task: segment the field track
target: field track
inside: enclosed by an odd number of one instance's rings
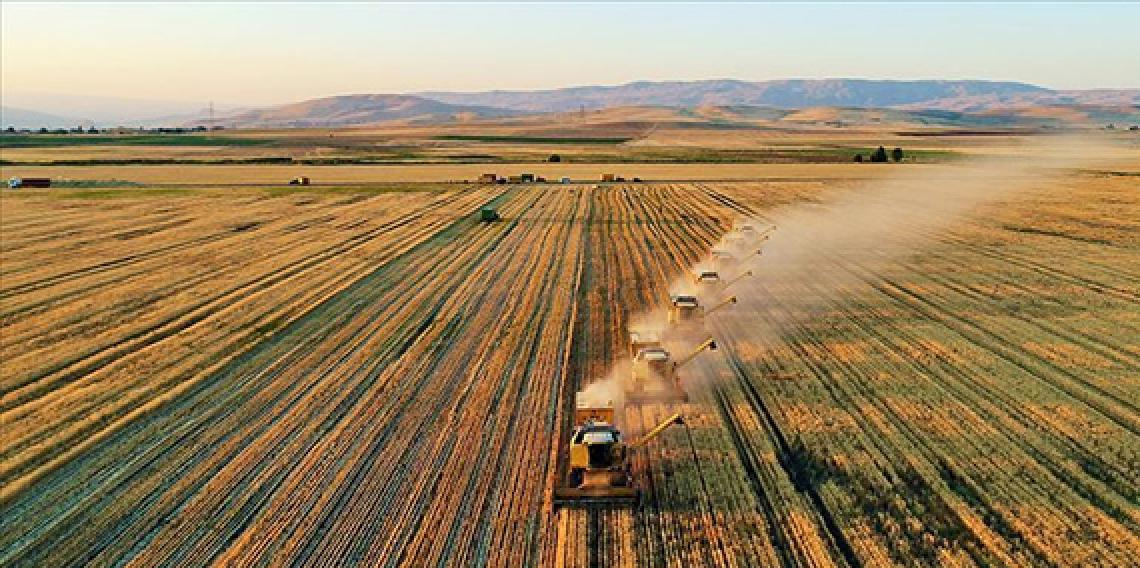
[[[434,191],[278,195],[257,191],[85,200],[3,197],[0,299],[0,413],[5,434],[0,453],[0,566],[394,565],[515,566],[1132,566],[1140,551],[1140,197],[1125,179],[1075,179],[1061,192],[1033,192],[944,232],[915,225],[907,233],[930,244],[913,254],[849,257],[843,249],[819,250],[786,273],[766,273],[740,291],[752,297],[709,323],[724,348],[687,368],[693,403],[629,408],[622,423],[638,432],[680,409],[688,419],[635,455],[635,468],[647,492],[636,510],[552,509],[549,494],[562,475],[562,449],[573,392],[612,371],[629,353],[624,331],[633,318],[664,306],[671,282],[696,263],[742,215],[780,222],[776,205],[818,198],[817,184],[692,183],[532,188],[456,186]],[[472,214],[486,202],[498,205],[504,221],[480,225]],[[818,276],[809,283],[789,275],[807,271]]]

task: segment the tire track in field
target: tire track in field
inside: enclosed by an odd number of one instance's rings
[[[10,416],[10,415],[9,414],[9,416]]]
[[[385,277],[390,268],[382,267],[374,272],[374,275],[359,282],[349,289],[339,294],[329,301],[323,304],[275,336],[281,338],[296,334],[300,328],[317,326],[321,326],[330,313],[340,313],[344,317],[350,316],[352,312],[335,307],[341,305],[351,305],[359,303],[358,296],[370,294],[369,288],[374,283]],[[217,379],[200,383],[180,404],[184,406],[170,408],[163,416],[172,416],[162,420],[171,420],[183,413],[179,408],[184,408],[188,410],[199,408],[209,409],[209,414],[221,419],[234,420],[241,419],[227,412],[227,408],[233,408],[231,404],[216,403],[211,405],[202,405],[194,402],[198,396],[207,396],[211,392],[226,387],[228,383],[218,382],[223,375],[219,375]],[[259,354],[264,353],[265,348],[260,348],[243,357],[241,361],[236,362],[230,367],[236,370],[242,364],[249,364],[263,357]],[[393,261],[394,265],[405,264],[416,258],[419,253],[415,251],[425,250],[429,245],[422,244],[412,251]],[[132,425],[129,432],[124,433],[124,436],[134,432],[138,432],[145,427],[153,430],[153,426],[139,422]],[[425,282],[433,280],[433,272],[440,269],[432,267],[430,272],[425,273],[423,277]],[[207,428],[203,427],[203,432],[228,432],[225,428],[219,429],[215,427]],[[323,338],[323,334],[316,334],[314,338],[314,343],[319,343]],[[292,363],[282,363],[282,367],[288,368]],[[326,334],[336,328],[326,327]],[[244,391],[247,397],[253,393],[249,391]],[[415,286],[417,281],[412,281],[408,285]],[[290,349],[289,353],[296,353],[296,349]],[[85,507],[80,510],[91,511],[91,509]],[[252,388],[256,388],[256,385],[248,385]],[[330,322],[335,325],[335,319]],[[462,274],[454,277],[461,278]],[[262,428],[269,428],[268,424]],[[71,479],[66,475],[64,479]],[[309,332],[304,335],[309,337]],[[415,261],[424,264],[420,260]],[[119,487],[127,487],[125,484]],[[462,219],[459,223],[464,223]],[[264,345],[272,345],[268,343]]]
[[[388,232],[407,227],[430,211],[446,205],[446,201],[436,201],[405,216],[384,223],[376,228],[354,236],[309,256],[223,290],[199,302],[177,310],[155,323],[121,337],[108,344],[92,348],[85,352],[37,371],[17,381],[13,390],[6,393],[0,406],[0,412],[7,412],[40,396],[56,390],[62,385],[90,375],[104,366],[119,360],[124,355],[148,346],[157,344],[213,316],[218,309],[245,296],[284,282],[306,271],[315,269],[325,262],[356,249]]]
[[[77,280],[153,261],[157,264],[167,261],[169,254],[196,251],[206,245],[230,245],[230,240],[251,238],[266,239],[285,234],[284,229],[265,234],[256,232],[260,226],[251,231],[235,231],[231,228],[225,228],[223,233],[205,235],[107,260],[91,265],[55,274],[42,279],[7,288],[0,292],[0,298],[10,298],[62,284],[73,283]],[[16,316],[33,313],[66,300],[87,296],[94,292],[110,286],[127,284],[140,277],[149,275],[161,266],[145,266],[125,274],[115,274],[98,281],[75,285],[54,295],[27,303],[19,304],[9,301],[0,317],[8,320]],[[226,266],[196,275],[194,279],[178,281],[173,287],[163,289],[164,294],[169,295],[234,268]]]

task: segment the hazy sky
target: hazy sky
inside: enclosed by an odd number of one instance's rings
[[[277,103],[335,94],[437,90],[532,89],[584,84],[613,84],[642,79],[738,78],[748,80],[827,77],[910,78],[978,78],[1025,81],[1055,88],[1140,87],[1140,4],[1038,3],[970,4],[861,3],[769,4],[566,3],[558,4],[321,4],[291,3],[141,4],[137,3],[23,4],[2,2],[2,88],[6,94],[41,92],[245,104]]]

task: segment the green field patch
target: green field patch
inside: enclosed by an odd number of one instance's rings
[[[834,147],[741,149],[739,150],[659,147],[649,149],[638,149],[628,155],[612,160],[600,155],[589,157],[601,161],[634,162],[655,163],[748,163],[787,164],[810,163],[848,163],[853,161],[856,154],[861,154],[866,162],[874,148]],[[948,161],[960,156],[956,152],[932,150],[906,151],[904,147],[905,154],[903,162],[917,162],[926,163]],[[585,161],[582,156],[572,156],[579,161]]]
[[[80,146],[257,146],[271,144],[274,140],[237,137],[201,135],[155,134],[102,135],[70,134],[32,134],[28,135],[14,134],[2,134],[0,138],[0,148],[34,148]]]

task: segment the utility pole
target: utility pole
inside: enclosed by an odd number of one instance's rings
[[[208,106],[209,120],[210,127],[213,128],[215,125],[215,115],[214,102],[210,101]]]

